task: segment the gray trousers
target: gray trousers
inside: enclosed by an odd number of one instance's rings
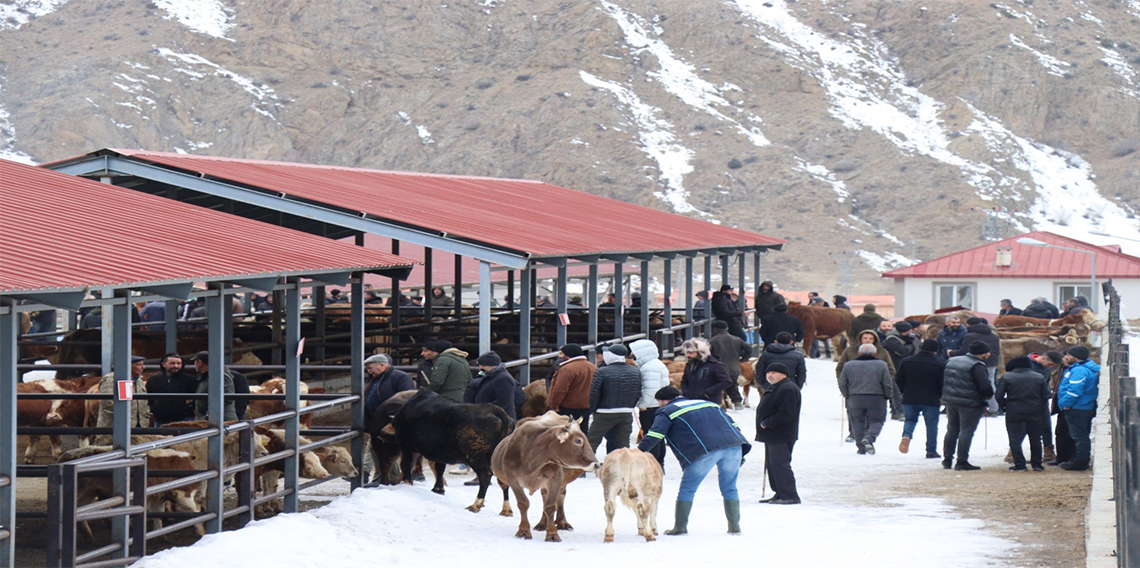
[[[852,395],[846,399],[846,405],[851,426],[851,432],[857,442],[866,439],[874,442],[880,433],[886,420],[887,400],[881,395]]]
[[[632,430],[632,412],[614,413],[594,412],[591,425],[587,437],[592,449],[596,452],[603,438],[607,440],[606,449],[607,454],[617,449],[629,447]]]
[[[973,437],[979,422],[986,409],[986,406],[967,406],[950,404],[946,405],[947,423],[947,429],[944,441],[943,453],[944,461],[952,461],[957,449],[958,463],[968,462],[969,452]]]

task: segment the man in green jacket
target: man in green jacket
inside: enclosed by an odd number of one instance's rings
[[[438,340],[428,343],[424,350],[425,359],[430,357],[433,363],[428,389],[458,402],[463,402],[463,397],[468,383],[472,377],[467,353],[453,347],[449,341],[443,340]]]

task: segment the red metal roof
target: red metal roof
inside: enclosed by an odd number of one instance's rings
[[[314,274],[409,267],[412,260],[131,190],[0,159],[0,292],[39,291],[105,286],[215,280],[221,278]]]
[[[1028,237],[1053,245],[1095,252],[1096,259],[1096,273],[1098,278],[1140,278],[1140,258],[1121,253],[1116,249],[1091,244],[1048,232],[1038,231],[1012,237],[882,274],[886,278],[949,278],[968,277],[991,278],[1089,278],[1091,273],[1091,254],[1016,243],[1018,239]],[[996,266],[996,254],[999,247],[1012,249],[1012,265],[1007,267]]]
[[[131,150],[114,149],[92,153],[100,155],[110,152],[136,159],[331,205],[412,226],[423,227],[539,258],[606,253],[631,253],[755,246],[780,247],[783,240],[535,181],[403,172]]]

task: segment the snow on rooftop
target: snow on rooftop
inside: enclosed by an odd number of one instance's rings
[[[51,13],[70,0],[8,0],[0,3],[0,30],[9,29],[17,29],[35,18]]]
[[[232,17],[230,9],[222,4],[221,0],[152,0],[158,7],[168,13],[167,19],[175,19],[195,32],[226,40],[233,41],[225,35],[234,26],[230,21]]]
[[[684,176],[694,170],[690,162],[694,155],[693,151],[679,144],[671,123],[659,117],[660,109],[642,102],[633,90],[618,83],[601,79],[581,69],[579,73],[582,80],[589,85],[611,93],[629,110],[636,126],[639,144],[644,153],[657,164],[659,176],[665,187],[663,191],[654,191],[655,197],[666,201],[676,213],[695,213],[708,217],[709,213],[700,210],[687,201],[689,193],[684,187]]]

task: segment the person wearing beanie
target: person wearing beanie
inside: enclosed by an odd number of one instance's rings
[[[773,489],[773,496],[760,502],[771,504],[797,504],[801,502],[791,464],[793,448],[797,440],[802,398],[800,388],[789,377],[789,368],[782,363],[776,362],[764,367],[766,379],[770,386],[757,409],[756,422],[756,440],[765,444],[765,462],[769,481]]]
[[[716,403],[704,400],[694,400],[679,395],[678,390],[670,386],[659,390],[655,397],[659,406],[653,423],[638,446],[639,450],[652,453],[653,448],[664,440],[671,447],[683,471],[675,508],[674,528],[666,531],[666,535],[682,535],[687,533],[687,523],[698,487],[715,465],[718,471],[718,478],[730,534],[740,534],[740,502],[736,484],[743,458],[752,447],[733,419]]]
[[[967,333],[963,336],[960,350],[952,352],[954,356],[967,354],[967,350],[974,342],[983,342],[988,346],[991,354],[986,361],[987,372],[992,390],[996,389],[996,375],[997,367],[1001,360],[1001,350],[1000,339],[989,324],[982,318],[972,317],[967,320]],[[987,403],[987,410],[990,415],[995,415],[1000,411],[996,402],[991,398]]]
[[[429,344],[426,350],[434,354],[430,378],[427,389],[458,402],[462,402],[468,383],[471,379],[470,365],[467,360],[468,353],[453,347],[449,341],[443,340],[437,340]]]
[[[1043,429],[1042,433],[1043,451],[1042,459],[1046,462],[1057,462],[1057,457],[1061,452],[1060,447],[1064,446],[1066,452],[1064,461],[1072,457],[1072,442],[1068,435],[1067,423],[1063,428],[1058,423],[1057,444],[1055,449],[1052,413],[1057,411],[1056,406],[1056,394],[1061,375],[1061,370],[1063,363],[1063,355],[1057,351],[1049,351],[1043,354],[1033,353],[1029,354],[1031,369],[1045,378],[1050,392],[1050,399],[1043,413],[1042,418]]]
[[[776,334],[774,342],[766,344],[756,365],[756,382],[762,396],[771,386],[766,379],[765,370],[774,364],[782,364],[788,370],[787,375],[790,382],[795,383],[798,388],[802,389],[806,383],[807,369],[804,355],[795,348],[793,336],[788,331]]]
[[[911,325],[905,321],[900,321],[895,324],[885,320],[881,324],[879,334],[882,346],[891,356],[892,361],[900,365],[902,360],[915,354],[918,349],[918,337],[911,333]],[[905,420],[905,415],[901,391],[895,388],[890,401],[890,413],[893,420]]]
[[[1091,459],[1091,423],[1096,414],[1100,366],[1090,359],[1090,350],[1082,344],[1069,349],[1063,357],[1063,362],[1068,366],[1063,372],[1061,381],[1058,387],[1058,405],[1066,421],[1069,435],[1073,440],[1074,454],[1071,460],[1059,464],[1062,469],[1079,471],[1088,470]]]
[[[849,343],[857,344],[858,335],[866,330],[877,330],[884,318],[876,312],[874,304],[866,304],[862,312],[853,319],[849,327],[848,332]]]
[[[397,393],[416,389],[414,382],[408,374],[393,367],[393,360],[388,354],[379,353],[370,356],[364,360],[364,369],[366,376],[365,391],[365,410],[366,416],[370,416],[382,404]]]
[[[567,344],[560,347],[559,354],[559,365],[554,374],[548,389],[547,404],[548,408],[575,419],[581,419],[581,428],[584,434],[589,435],[590,409],[590,393],[594,376],[598,369],[594,364],[588,361],[582,348],[575,344]]]
[[[728,333],[728,324],[722,320],[718,320],[713,323],[713,335],[709,340],[710,353],[724,364],[727,370],[731,385],[724,391],[734,406],[734,410],[741,410],[747,402],[741,396],[738,385],[738,380],[741,375],[741,362],[742,358],[746,360],[751,352],[751,346],[735,335]]]
[[[712,313],[715,318],[726,322],[728,326],[728,332],[746,342],[746,337],[743,320],[744,315],[739,305],[732,298],[731,294],[733,290],[732,285],[724,284],[720,290],[714,293],[710,301]]]
[[[503,365],[501,357],[493,351],[489,351],[480,355],[476,361],[479,370],[477,376],[467,384],[464,395],[463,402],[472,404],[489,403],[502,408],[514,420],[517,416],[517,408],[522,390],[520,385]]]
[[[793,341],[797,343],[803,341],[805,334],[801,320],[797,317],[788,313],[786,304],[778,304],[773,307],[773,312],[760,316],[761,327],[759,333],[763,342],[767,344],[775,341],[775,336],[781,332],[789,332],[793,337]]]
[[[755,301],[756,317],[762,319],[763,317],[775,312],[776,305],[786,305],[787,301],[782,295],[775,291],[774,284],[771,280],[764,280],[759,286]]]
[[[732,384],[726,367],[721,361],[712,355],[708,340],[701,338],[686,340],[682,345],[682,349],[687,361],[683,373],[680,385],[681,391],[686,398],[697,400],[706,400],[720,404],[725,390]]]
[[[861,344],[858,349],[859,357],[846,363],[842,370],[838,379],[839,390],[843,396],[851,425],[851,434],[854,438],[858,454],[875,455],[874,443],[881,431],[886,419],[886,401],[890,399],[894,388],[892,378],[886,363],[875,357],[877,350],[873,344]]]
[[[641,396],[642,378],[638,368],[627,363],[628,349],[619,343],[605,348],[603,352],[605,366],[597,369],[592,378],[589,396],[590,410],[592,414],[591,425],[587,438],[595,453],[604,436],[607,442],[606,449],[607,454],[617,449],[629,447],[633,421],[633,413]]]
[[[969,472],[980,468],[968,462],[969,452],[974,433],[987,407],[987,401],[995,394],[987,370],[987,359],[995,356],[985,342],[977,341],[967,346],[968,354],[951,357],[945,367],[942,401],[946,406],[947,430],[943,445],[943,468]],[[959,460],[954,464],[955,451]]]
[[[907,453],[920,415],[923,416],[926,436],[925,455],[927,459],[941,458],[937,451],[939,416],[946,362],[938,357],[939,342],[933,339],[922,340],[919,350],[916,354],[901,361],[896,372],[895,381],[897,389],[901,394],[901,402],[904,413],[903,433],[899,446],[900,453]]]
[[[1047,407],[1049,396],[1048,384],[1045,377],[1031,369],[1031,362],[1028,356],[1020,356],[1012,359],[1005,366],[1006,372],[999,381],[995,398],[1000,406],[1005,412],[1005,421],[1013,462],[1012,471],[1027,471],[1026,462],[1022,447],[1023,441],[1028,433],[1030,448],[1030,464],[1034,471],[1043,471],[1042,438],[1044,427],[1042,417]]]

